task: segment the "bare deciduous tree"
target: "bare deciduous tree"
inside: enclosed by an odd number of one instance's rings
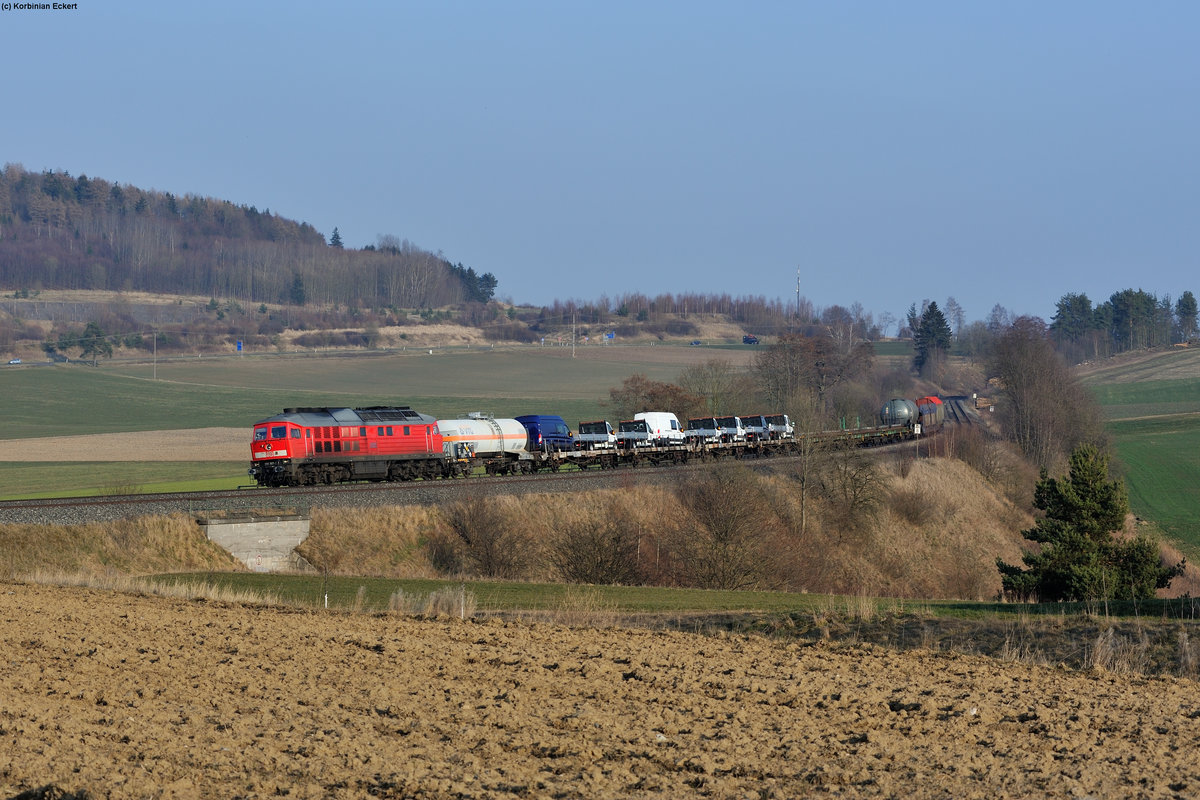
[[[840,448],[829,451],[821,460],[819,468],[819,483],[822,495],[832,513],[832,521],[843,534],[860,532],[877,519],[878,511],[886,493],[886,484],[881,470],[873,457],[856,449]]]
[[[763,394],[775,408],[784,408],[786,413],[792,413],[785,404],[806,394],[814,396],[822,408],[827,407],[830,391],[836,387],[860,377],[870,369],[875,354],[869,341],[859,341],[846,350],[844,345],[827,336],[783,335],[777,343],[768,347],[756,356],[753,368]]]
[[[446,522],[462,542],[471,568],[482,576],[497,578],[519,578],[527,561],[528,550],[518,527],[504,512],[496,498],[483,495],[470,495],[452,503],[444,510]]]
[[[622,419],[632,418],[635,413],[647,411],[660,411],[669,410],[686,419],[692,410],[697,409],[700,404],[699,399],[680,386],[649,379],[644,375],[639,373],[631,376],[622,382],[621,386],[610,390],[610,397],[613,408]]]
[[[679,376],[679,385],[687,392],[700,400],[701,407],[698,411],[709,415],[718,416],[734,413],[746,413],[745,409],[753,395],[753,388],[748,376],[734,367],[727,359],[710,359],[705,362],[688,367]]]
[[[1003,386],[997,412],[1006,433],[1030,460],[1043,469],[1050,469],[1080,444],[1097,442],[1102,437],[1098,410],[1094,400],[1078,382],[1063,359],[1054,349],[1043,321],[1033,317],[1020,317],[995,340],[988,368]]]
[[[548,555],[550,562],[566,582],[587,584],[626,585],[639,582],[638,549],[640,532],[636,524],[618,503],[610,503],[603,513],[570,523],[559,530],[550,545]]]
[[[763,543],[771,534],[772,525],[777,525],[754,474],[741,465],[724,465],[678,485],[674,493],[696,527],[686,527],[674,536],[673,549],[683,572],[682,582],[703,588],[731,590],[748,589],[757,586],[763,577]]]

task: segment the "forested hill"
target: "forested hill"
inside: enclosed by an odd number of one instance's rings
[[[218,297],[248,303],[341,304],[353,307],[431,308],[468,301],[487,301],[495,291],[496,279],[392,236],[381,236],[378,245],[359,250],[343,249],[335,228],[330,244],[313,226],[255,208],[188,194],[180,196],[62,172],[32,172],[8,163],[0,174],[0,286],[17,290],[70,289],[134,291]]]

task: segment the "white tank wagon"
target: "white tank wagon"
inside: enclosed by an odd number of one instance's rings
[[[447,456],[462,466],[465,473],[474,465],[483,465],[491,475],[522,471],[528,471],[531,466],[531,456],[527,447],[528,435],[525,427],[515,419],[495,418],[487,414],[475,412],[458,419],[438,420],[437,424],[442,435],[443,449]]]

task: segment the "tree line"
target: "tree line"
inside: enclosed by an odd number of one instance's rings
[[[1165,346],[1190,340],[1197,335],[1197,300],[1191,291],[1184,291],[1174,303],[1168,294],[1160,297],[1142,290],[1126,289],[1115,293],[1103,303],[1094,304],[1085,293],[1068,293],[1059,299],[1050,329],[1060,350],[1073,361],[1101,358],[1126,351]]]
[[[56,289],[131,291],[219,297],[247,304],[272,303],[339,305],[361,308],[431,308],[490,299],[497,284],[496,276],[466,267],[391,235],[380,235],[378,243],[356,251],[342,247],[339,234],[330,244],[311,224],[289,220],[269,211],[195,195],[176,195],[58,171],[31,172],[9,163],[0,172],[0,284],[29,290]]]

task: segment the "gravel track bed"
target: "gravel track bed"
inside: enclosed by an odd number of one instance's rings
[[[0,502],[0,524],[30,524],[73,525],[155,515],[190,514],[260,510],[288,510],[306,514],[311,508],[352,507],[364,508],[393,505],[433,505],[450,502],[469,494],[500,494],[517,495],[618,488],[675,481],[687,471],[698,467],[644,468],[609,471],[590,470],[505,478],[478,478],[393,484],[356,484],[331,487],[311,487],[288,489],[247,489],[236,492],[210,492],[7,501]]]

